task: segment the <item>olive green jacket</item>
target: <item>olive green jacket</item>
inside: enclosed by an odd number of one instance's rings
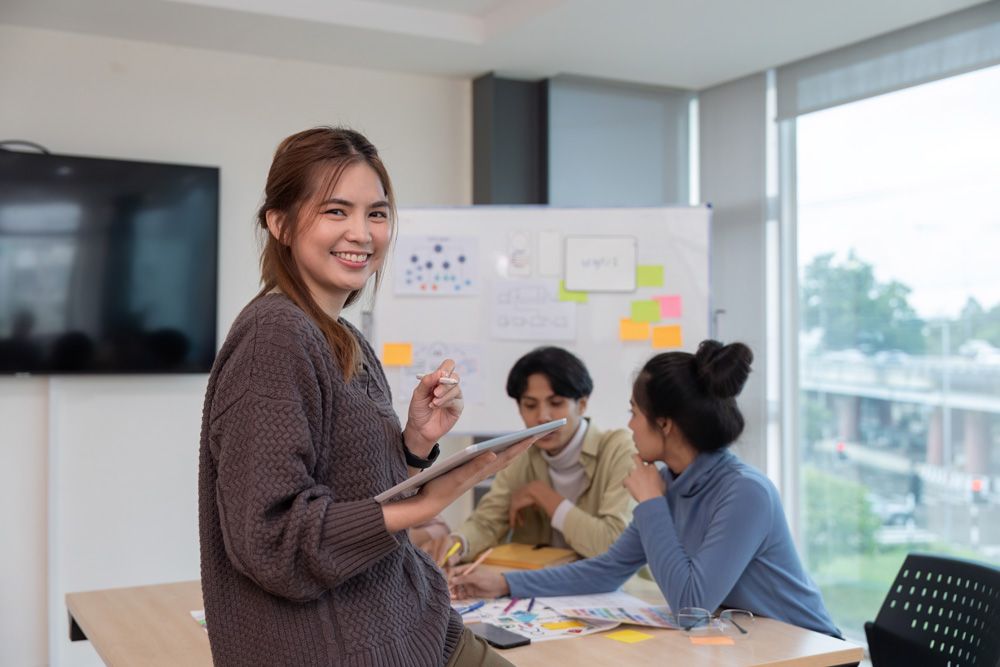
[[[584,557],[592,557],[605,552],[624,530],[630,520],[634,502],[622,482],[633,466],[632,456],[636,453],[630,433],[624,429],[602,432],[589,422],[580,453],[587,482],[573,509],[568,513],[564,524],[563,537],[571,548]],[[531,448],[498,474],[472,514],[457,532],[466,540],[467,548],[462,560],[469,561],[485,549],[501,542],[509,530],[509,506],[512,493],[531,481],[550,483],[548,466],[540,449]],[[523,524],[513,530],[511,542],[527,544],[550,544],[552,539],[552,528],[549,516],[540,507],[522,509]]]

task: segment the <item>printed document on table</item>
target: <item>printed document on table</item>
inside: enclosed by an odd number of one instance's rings
[[[564,615],[594,622],[602,621],[663,628],[677,628],[674,617],[667,605],[653,605],[626,593],[619,591],[613,593],[577,596],[566,596],[538,598],[538,602]]]

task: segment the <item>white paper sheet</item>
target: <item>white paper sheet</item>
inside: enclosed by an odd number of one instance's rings
[[[559,301],[558,283],[554,280],[510,280],[494,282],[491,319],[491,333],[494,338],[502,340],[556,341],[571,341],[576,339],[576,303]]]
[[[637,256],[636,239],[632,237],[567,237],[565,248],[565,281],[566,289],[572,291],[605,292],[631,292],[636,290],[636,276]]]
[[[417,375],[433,372],[447,357],[455,361],[455,371],[460,377],[464,402],[469,405],[483,403],[484,389],[482,383],[481,361],[484,357],[483,345],[477,343],[468,343],[433,341],[429,342],[412,342],[413,366],[384,368],[392,389],[393,401],[399,404],[408,405],[417,381]]]
[[[563,236],[557,231],[540,231],[538,237],[538,253],[537,264],[539,277],[563,278]]]

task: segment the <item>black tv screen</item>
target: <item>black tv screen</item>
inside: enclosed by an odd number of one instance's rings
[[[208,372],[213,361],[216,343],[216,317],[219,173],[217,168],[19,152],[0,149],[0,373],[79,374]]]

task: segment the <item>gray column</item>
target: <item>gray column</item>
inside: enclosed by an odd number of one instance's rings
[[[759,74],[704,90],[699,93],[700,165],[701,198],[713,206],[711,245],[711,280],[714,308],[726,310],[718,321],[717,337],[725,342],[742,341],[751,347],[755,355],[754,370],[739,400],[747,422],[740,453],[753,464],[765,470],[766,399],[765,236],[766,190],[765,177],[766,151],[766,76]]]

